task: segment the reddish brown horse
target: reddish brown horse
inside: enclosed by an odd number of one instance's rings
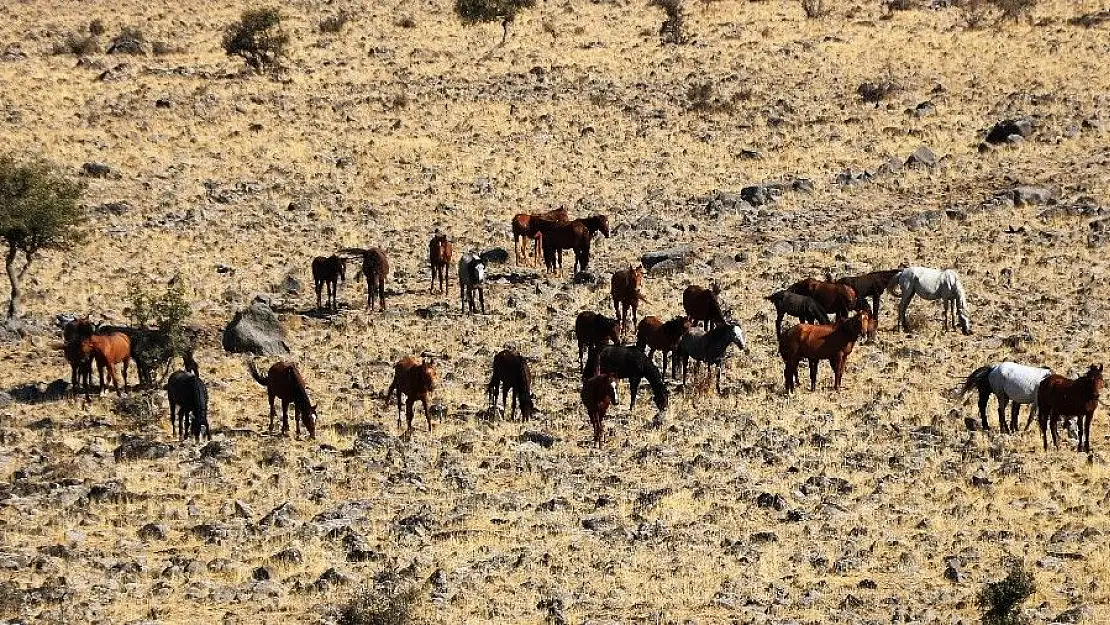
[[[362,256],[363,263],[359,273],[365,276],[367,284],[367,309],[372,309],[376,298],[380,300],[380,310],[385,311],[385,283],[389,270],[389,265],[386,253],[380,248],[365,249],[361,248],[346,248],[339,253]]]
[[[492,366],[492,375],[487,387],[488,404],[491,413],[497,409],[497,396],[500,391],[502,407],[506,404],[508,393],[512,391],[512,401],[509,415],[510,421],[515,414],[516,408],[519,402],[522,420],[530,420],[534,412],[534,405],[531,391],[532,381],[532,375],[526,359],[514,350],[506,349],[495,355]]]
[[[433,292],[438,278],[440,286],[440,291],[446,293],[446,289],[449,285],[449,270],[453,257],[453,247],[446,235],[437,231],[429,243],[429,263],[431,270],[431,280],[429,292]]]
[[[784,362],[784,374],[787,392],[793,392],[798,382],[798,367],[802,359],[808,359],[810,367],[811,390],[815,390],[818,366],[821,360],[828,360],[834,373],[834,389],[839,390],[847,357],[860,337],[867,333],[872,321],[870,314],[865,307],[854,316],[837,322],[833,325],[797,324],[779,335],[779,352]]]
[[[282,435],[288,434],[288,407],[292,402],[295,412],[295,428],[296,436],[300,437],[300,425],[304,425],[311,438],[315,438],[316,425],[318,420],[317,407],[310,401],[304,379],[295,363],[283,361],[272,364],[265,377],[260,375],[253,362],[248,360],[247,367],[253,379],[259,384],[267,389],[269,406],[269,422],[268,433],[273,431],[275,412],[275,397],[282,400]]]
[[[787,291],[811,297],[827,312],[835,314],[838,319],[847,318],[857,307],[857,294],[851,286],[830,282],[824,282],[809,277],[788,287]]]
[[[682,338],[691,328],[691,323],[687,317],[676,317],[664,323],[658,316],[647,316],[637,325],[637,347],[642,351],[647,347],[648,358],[652,358],[655,351],[660,351],[662,355],[662,370],[665,376],[667,369],[668,354],[673,354]],[[676,366],[677,360],[672,357],[671,362],[671,374],[673,378],[676,374]]]
[[[573,249],[575,256],[575,271],[584,271],[588,269],[592,238],[599,232],[606,237],[611,235],[607,215],[594,215],[567,223],[554,224],[544,221],[537,222],[538,239],[542,244],[545,263],[548,271],[562,270],[562,249]]]
[[[704,323],[706,332],[719,324],[726,323],[722,313],[722,309],[716,296],[717,291],[716,287],[712,290],[695,285],[690,285],[684,291],[682,300],[684,309],[692,324],[696,325],[699,321]]]
[[[586,409],[593,429],[594,442],[597,448],[601,448],[603,433],[603,422],[609,408],[616,400],[616,376],[606,373],[600,373],[585,381],[580,394],[582,402]]]
[[[1044,449],[1047,450],[1047,431],[1050,426],[1054,445],[1058,449],[1058,423],[1061,417],[1075,416],[1079,418],[1079,440],[1077,451],[1090,453],[1090,428],[1104,383],[1102,375],[1103,364],[1091,365],[1086,373],[1075,381],[1056,374],[1051,374],[1042,381],[1037,391],[1038,419]]]
[[[541,231],[542,226],[539,222],[565,223],[569,221],[569,216],[565,208],[558,208],[546,212],[529,214],[523,213],[515,215],[511,223],[514,240],[514,246],[517,264],[520,264],[522,259],[528,259],[527,244],[528,240],[534,240],[534,246],[533,255],[538,262],[540,241],[537,236]]]
[[[345,280],[346,259],[336,255],[328,257],[315,257],[311,266],[317,300],[317,309],[321,308],[321,303],[322,292],[325,286],[327,287],[327,296],[328,310],[338,310],[337,295],[338,283]]]
[[[428,411],[429,398],[435,387],[436,379],[436,371],[433,363],[425,359],[420,361],[410,357],[404,357],[394,366],[395,374],[385,396],[385,406],[389,406],[391,396],[396,392],[397,397],[398,425],[401,425],[401,412],[402,394],[406,396],[406,402],[407,430],[413,430],[412,422],[414,417],[414,405],[417,400],[421,402],[428,425],[429,433],[432,428],[431,416]]]
[[[583,311],[577,316],[575,324],[575,334],[578,345],[579,368],[583,366],[583,354],[591,352],[608,344],[620,344],[620,325],[618,321],[590,311]]]
[[[111,332],[103,334],[95,334],[86,337],[82,340],[80,351],[82,357],[86,362],[91,360],[96,363],[101,391],[105,386],[105,368],[109,373],[117,395],[122,395],[116,365],[122,363],[124,389],[128,387],[127,380],[128,363],[131,356],[131,345],[130,338],[122,332]],[[86,386],[86,399],[89,395],[88,384]]]
[[[633,267],[629,265],[627,269],[614,272],[611,278],[611,295],[616,315],[620,322],[621,337],[628,322],[628,314],[631,310],[632,324],[637,323],[639,301],[647,301],[641,292],[644,270],[642,266]]]
[[[897,275],[902,271],[903,268],[870,272],[859,276],[838,278],[835,283],[850,286],[854,291],[858,301],[865,303],[868,296],[873,299],[872,313],[876,323],[879,318],[880,302],[882,294],[888,289]]]

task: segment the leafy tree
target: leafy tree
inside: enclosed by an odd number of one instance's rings
[[[44,159],[36,159],[20,162],[9,156],[0,156],[0,240],[8,247],[5,257],[5,267],[12,290],[7,313],[8,319],[16,317],[21,313],[21,283],[32,263],[40,252],[49,249],[65,249],[80,240],[82,235],[80,228],[86,215],[78,202],[84,190],[83,183],[70,180]],[[23,257],[22,267],[17,266],[20,253]]]
[[[290,40],[289,34],[281,28],[282,16],[277,8],[246,9],[242,14],[240,21],[232,24],[226,29],[222,44],[227,55],[240,56],[254,69],[259,72],[277,67],[280,59],[286,55],[286,49]]]
[[[502,45],[506,41],[509,31],[509,27],[521,10],[535,7],[535,0],[456,0],[455,12],[465,24],[470,25],[500,21],[503,30]]]
[[[179,275],[169,282],[163,294],[159,295],[146,288],[142,280],[136,279],[129,281],[127,299],[129,305],[124,311],[131,325],[132,353],[140,372],[143,383],[152,384],[154,372],[160,368],[166,367],[175,356],[180,355],[191,358],[194,339],[186,325],[192,310],[187,299],[184,281]]]

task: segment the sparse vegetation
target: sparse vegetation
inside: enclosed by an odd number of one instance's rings
[[[962,0],[959,5],[964,13],[965,20],[969,28],[978,28],[992,20],[997,23],[1004,21],[1016,21],[1027,16],[1037,6],[1037,0]]]
[[[101,51],[98,37],[95,35],[83,35],[74,33],[70,33],[65,37],[63,41],[55,43],[51,50],[54,55],[71,54],[78,56],[86,56],[99,53]]]
[[[161,294],[154,294],[139,278],[128,283],[127,307],[124,311],[134,328],[155,330],[133,339],[133,351],[136,355],[136,361],[140,368],[152,373],[165,367],[174,357],[182,354],[191,348],[192,341],[187,332],[186,323],[191,313],[191,308],[188,302],[183,279],[177,275]]]
[[[688,40],[688,34],[686,28],[686,16],[684,0],[650,0],[651,4],[663,10],[666,17],[659,30],[659,34],[663,43],[676,44],[685,44]]]
[[[501,22],[503,34],[500,44],[504,44],[508,37],[510,25],[521,11],[535,6],[535,0],[456,0],[455,11],[459,18],[466,24]]]
[[[1015,566],[1003,580],[986,584],[978,597],[978,603],[982,612],[982,625],[1023,625],[1029,621],[1020,612],[1019,606],[1036,591],[1032,574],[1026,571],[1020,566]]]
[[[342,11],[335,15],[327,17],[320,21],[318,25],[319,32],[327,34],[339,34],[350,20],[350,16],[346,11]]]
[[[103,23],[100,19],[94,19],[89,23],[88,30],[89,34],[95,37],[98,37],[102,35],[106,32],[106,28]]]
[[[741,92],[737,92],[728,97],[722,96],[711,81],[693,82],[688,88],[686,95],[686,108],[691,111],[708,114],[719,113],[730,113],[735,109],[736,103],[744,97]]]
[[[108,54],[119,54],[142,55],[146,54],[147,46],[147,42],[145,36],[141,30],[130,27],[124,27],[118,35],[113,38],[107,50]]]
[[[802,7],[805,14],[808,19],[816,19],[821,18],[828,14],[829,9],[825,4],[824,0],[801,0]]]
[[[229,56],[241,56],[249,66],[259,72],[279,69],[281,60],[286,56],[290,37],[281,27],[282,17],[277,7],[245,10],[239,22],[233,23],[226,29],[222,44],[225,51]]]
[[[414,613],[419,596],[419,588],[413,587],[391,591],[377,588],[373,585],[365,585],[359,589],[341,609],[339,617],[339,625],[412,625],[418,622]]]

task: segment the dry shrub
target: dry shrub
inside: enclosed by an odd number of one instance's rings
[[[88,27],[88,31],[90,35],[95,36],[101,36],[106,32],[106,28],[103,23],[100,19],[95,19],[90,22]]]
[[[419,587],[411,587],[398,591],[379,590],[370,584],[359,589],[345,605],[341,607],[338,622],[342,625],[411,625],[418,622],[414,614],[419,596]]]
[[[54,55],[72,54],[78,56],[85,56],[100,53],[100,45],[97,36],[93,35],[88,36],[72,33],[66,36],[64,40],[53,45],[51,50]]]
[[[960,0],[959,5],[963,12],[967,27],[973,29],[983,27],[993,18],[993,22],[997,24],[1003,21],[1016,21],[1028,15],[1037,5],[1037,0]]]
[[[25,591],[14,581],[6,580],[8,581],[0,581],[0,618],[5,619],[17,619],[21,617],[26,603]]]
[[[261,9],[249,9],[243,12],[240,21],[232,24],[226,29],[222,43],[225,51],[229,56],[241,56],[249,66],[259,72],[270,69],[278,69],[281,60],[285,55],[291,37],[281,28],[282,16],[277,8],[263,8]]]
[[[344,12],[339,13],[325,18],[319,22],[318,27],[319,32],[327,34],[337,34],[342,31],[350,19],[349,13]]]
[[[651,4],[663,10],[666,17],[660,28],[659,33],[663,43],[678,44],[685,44],[689,39],[685,20],[686,14],[684,0],[650,0]]]
[[[695,82],[688,87],[686,95],[686,108],[691,111],[708,114],[721,113],[730,113],[734,111],[738,102],[751,95],[744,92],[737,92],[727,97],[722,96],[712,82]]]
[[[818,19],[823,17],[828,14],[830,10],[825,4],[824,0],[801,0],[801,4],[807,18],[810,19]]]
[[[891,11],[903,11],[919,9],[922,5],[922,0],[886,0],[886,7]]]
[[[1021,625],[1029,621],[1020,612],[1020,604],[1035,592],[1036,588],[1034,583],[1032,574],[1024,570],[1020,565],[1010,571],[1004,580],[988,583],[981,591],[978,597],[978,603],[982,611],[982,625]]]

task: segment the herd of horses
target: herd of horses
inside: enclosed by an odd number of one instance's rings
[[[613,272],[609,286],[615,317],[589,310],[578,313],[574,326],[581,377],[580,399],[589,417],[595,446],[602,447],[606,413],[617,400],[617,380],[629,381],[630,411],[634,410],[640,384],[647,380],[660,420],[670,401],[666,377],[677,378],[679,369],[685,389],[691,360],[696,370],[704,363],[710,378],[716,366],[716,390],[721,393],[722,366],[730,346],[749,350],[740,325],[727,319],[716,287],[688,286],[681,295],[682,314],[666,320],[653,315],[638,319],[639,303],[649,303],[642,292],[644,267],[632,265]],[[956,271],[923,267],[902,267],[834,280],[807,278],[765,297],[776,310],[775,330],[787,394],[797,389],[800,363],[808,360],[811,390],[815,390],[819,365],[827,360],[833,374],[833,390],[841,388],[847,360],[859,340],[875,338],[883,293],[899,296],[896,328],[907,329],[906,310],[914,297],[943,302],[943,326],[971,334],[966,295]],[[1090,451],[1090,426],[1103,384],[1101,365],[1091,366],[1085,375],[1074,381],[1044,369],[1007,362],[980,367],[967,377],[960,395],[977,388],[982,427],[989,430],[985,411],[990,394],[998,397],[1000,430],[1016,433],[1019,405],[1028,404],[1037,417],[1046,451],[1048,431],[1058,448],[1058,423],[1067,417],[1079,417],[1079,451]],[[572,221],[564,208],[543,213],[515,215],[511,223],[517,263],[526,264],[542,256],[548,272],[560,272],[562,250],[574,251],[576,272],[587,270],[594,234],[610,235],[607,215],[595,215]],[[131,347],[128,334],[115,328],[96,328],[86,317],[65,324],[63,349],[71,367],[73,390],[91,387],[91,366],[97,365],[102,391],[107,373],[117,393],[121,393],[117,365],[121,365],[125,388]],[[347,261],[362,259],[360,273],[367,281],[367,308],[385,310],[389,260],[382,248],[346,248],[329,257],[316,257],[311,264],[318,310],[338,311],[338,284],[346,278]],[[282,401],[282,434],[289,433],[288,407],[293,404],[296,435],[303,426],[314,439],[318,416],[296,363],[275,362],[264,377],[249,360],[246,365],[251,377],[268,391],[270,431],[274,428],[275,398]],[[497,414],[499,394],[502,411],[511,394],[510,419],[519,410],[523,420],[536,413],[529,360],[511,347],[495,354],[487,390],[488,414]],[[170,375],[167,385],[174,434],[211,437],[207,416],[207,391],[191,351],[184,354],[185,369]],[[420,401],[430,432],[433,413],[443,408],[429,404],[437,382],[435,363],[428,356],[403,358],[394,365],[394,375],[385,395],[386,406],[395,396],[400,426],[404,399],[407,431],[412,431],[415,404]],[[461,255],[456,264],[462,313],[486,312],[483,284],[487,281],[487,258],[474,250]],[[427,248],[432,291],[447,292],[455,250],[447,235],[436,230]],[[784,330],[783,321],[788,314],[799,322]],[[1013,404],[1010,423],[1004,417],[1007,404]],[[659,352],[662,370],[655,363],[655,352]]]

